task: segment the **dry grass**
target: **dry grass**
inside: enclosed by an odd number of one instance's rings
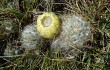
[[[9,70],[38,70],[36,69],[43,70],[109,70],[110,68],[110,26],[110,1],[108,0],[63,0],[59,0],[59,2],[52,0],[49,2],[43,2],[46,0],[0,0],[0,22],[6,21],[10,22],[10,20],[14,22],[13,30],[8,34],[5,34],[8,32],[5,32],[4,28],[2,28],[3,23],[0,23],[0,31],[2,31],[4,30],[5,37],[3,39],[2,35],[2,32],[0,32],[0,70],[8,69]],[[22,29],[23,29],[23,27],[33,22],[33,16],[37,15],[42,12],[44,12],[45,11],[52,11],[59,15],[65,12],[68,13],[72,13],[79,14],[86,18],[91,24],[93,27],[93,37],[91,41],[87,43],[89,48],[85,48],[83,53],[78,56],[77,59],[71,60],[64,59],[62,54],[58,53],[52,53],[48,50],[39,54],[29,53],[21,53],[24,51],[20,51],[20,54],[17,55],[3,56],[4,49],[5,49],[8,42],[11,42],[13,46],[14,45],[18,46],[20,45],[19,41],[19,37]],[[33,11],[35,8],[37,12],[37,14],[34,14]],[[5,58],[9,58],[13,60],[10,61]]]

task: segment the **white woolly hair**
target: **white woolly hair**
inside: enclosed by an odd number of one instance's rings
[[[35,49],[36,47],[36,45],[38,45],[41,38],[41,37],[37,32],[35,26],[37,25],[34,24],[30,24],[32,25],[27,25],[24,29],[21,34],[21,37],[22,47],[29,50],[30,49]]]
[[[91,31],[90,30],[90,26],[83,18],[79,16],[69,15],[62,15],[64,16],[60,16],[62,21],[61,32],[59,36],[55,39],[53,41],[51,46],[52,50],[56,48],[60,48],[60,51],[62,48],[64,52],[64,50],[77,49],[85,47],[82,45],[87,41],[89,37],[88,37]]]

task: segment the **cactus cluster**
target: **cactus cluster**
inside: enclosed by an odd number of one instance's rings
[[[61,52],[66,52],[66,51],[70,53],[74,51],[75,53],[80,52],[77,50],[84,47],[83,43],[84,44],[87,40],[88,42],[88,40],[90,36],[90,27],[89,23],[80,16],[77,16],[70,14],[61,15],[59,19],[54,13],[50,12],[46,13],[48,12],[41,14],[43,15],[38,16],[37,22],[37,26],[34,24],[35,25],[30,25],[26,26],[22,32],[21,37],[23,45],[22,43],[22,45],[24,48],[33,49],[37,47],[35,46],[40,44],[40,41],[42,37],[46,38],[53,39],[53,40],[50,46],[52,50],[53,51],[57,49],[58,50],[63,51]],[[60,28],[60,32],[58,36],[57,37],[56,35],[58,32]],[[61,25],[60,19],[61,18],[62,23]],[[55,39],[55,35],[56,37]],[[37,31],[36,29],[37,28]]]

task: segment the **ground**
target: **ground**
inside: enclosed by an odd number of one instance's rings
[[[6,70],[4,69],[13,70],[37,70],[35,69],[44,70],[109,70],[110,68],[110,23],[110,1],[108,0],[0,0],[0,70]],[[42,43],[45,44],[46,47],[45,48],[41,47],[39,53],[35,54],[37,52],[33,52],[33,50],[29,51],[24,51],[25,49],[19,47],[21,46],[20,37],[22,31],[24,27],[35,22],[38,15],[43,13],[44,12],[53,12],[57,15],[59,16],[63,14],[73,13],[78,14],[85,18],[87,22],[89,22],[91,26],[91,36],[92,36],[91,40],[86,43],[86,45],[87,47],[82,49],[83,52],[79,54],[76,58],[77,59],[66,59],[64,58],[64,54],[58,53],[51,53],[50,49],[49,45],[50,47],[51,40],[45,40],[47,41]],[[10,51],[9,55],[8,56],[6,52],[7,46]],[[19,51],[15,51],[18,50],[19,48]],[[5,56],[4,51],[6,54]],[[15,47],[16,45],[17,47],[17,48]],[[13,46],[13,50],[12,48]]]

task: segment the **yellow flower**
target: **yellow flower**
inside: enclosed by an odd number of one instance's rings
[[[56,15],[52,12],[46,12],[42,14],[43,15],[38,16],[37,23],[37,29],[41,36],[43,36],[45,38],[49,38],[50,39],[54,38],[57,34],[60,27],[60,20],[57,15]]]

